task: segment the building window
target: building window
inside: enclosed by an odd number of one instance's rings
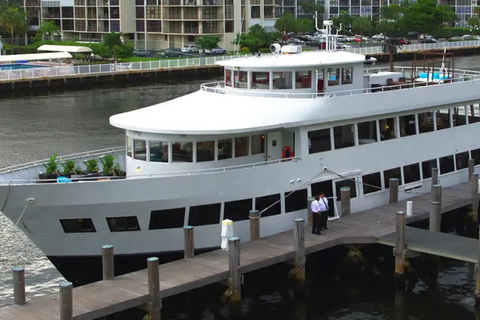
[[[342,68],[342,84],[351,84],[353,80],[353,67],[349,67],[351,68]]]
[[[219,140],[218,143],[218,160],[228,159],[232,158],[232,139],[225,139],[223,140]]]
[[[299,71],[295,72],[295,87],[296,89],[307,88],[311,88],[311,81],[312,83],[311,75],[311,71]]]
[[[459,153],[455,155],[456,165],[456,169],[459,170],[463,169],[468,168],[469,151],[468,153],[468,151],[466,152]]]
[[[134,159],[146,161],[146,142],[147,141],[134,139]]]
[[[225,22],[225,33],[233,33],[234,31],[234,21],[230,20],[226,21]]]
[[[327,151],[331,150],[330,129],[320,129],[322,130],[310,131],[308,132],[309,154]]]
[[[136,10],[136,17],[137,19],[141,19],[145,18],[144,9],[143,7],[137,7]]]
[[[201,142],[197,142],[197,162],[214,161],[215,159],[215,142],[213,141],[203,141]]]
[[[270,77],[269,76],[269,72],[252,72],[251,88],[254,89],[261,89],[268,90],[269,88],[269,81]]]
[[[194,206],[191,206],[189,212],[188,225],[191,226],[214,225],[220,223],[220,219],[221,203],[215,204],[210,204]]]
[[[450,115],[451,111],[451,109],[440,109],[442,110],[437,110],[435,113],[437,126],[437,130],[446,129],[451,127],[450,119],[451,119]]]
[[[350,196],[351,198],[355,198],[357,196],[356,189],[356,184],[355,179],[349,180],[351,179],[347,179],[343,180],[335,182],[336,190],[337,197],[340,199],[340,188],[343,187],[350,187]]]
[[[420,180],[420,168],[418,163],[414,163],[403,167],[404,172],[404,176],[405,184],[406,184],[418,181]]]
[[[150,161],[153,162],[169,162],[168,142],[154,141],[149,141],[150,153]]]
[[[274,9],[276,8],[273,6],[265,6],[264,9],[264,18],[268,19],[273,18],[275,18]]]
[[[116,20],[117,21],[111,21],[111,23],[110,30],[115,32],[119,32],[120,30],[120,21]]]
[[[185,208],[174,208],[176,209],[156,210],[151,212],[149,227],[149,230],[164,229],[178,228],[182,228],[184,225]]]
[[[437,168],[437,160],[435,159],[431,159],[433,160],[429,160],[422,162],[422,167],[423,179],[426,179],[431,178],[432,169],[435,168]]]
[[[132,231],[140,231],[140,229],[137,218],[136,216],[129,216],[127,217],[108,217],[106,218],[111,232]]]
[[[235,138],[235,157],[249,156],[249,137],[247,136],[245,137],[241,137]]]
[[[252,199],[243,199],[245,200],[240,200],[228,202],[225,202],[224,213],[224,219],[229,219],[233,221],[240,221],[249,219],[249,211],[252,210]]]
[[[260,18],[260,6],[251,6],[251,18]]]
[[[126,143],[127,155],[128,157],[132,157],[132,139],[128,136],[126,136]]]
[[[260,212],[262,212],[261,217],[265,217],[270,216],[281,214],[281,209],[280,194],[273,194],[275,195],[271,195],[260,197],[255,198],[255,209],[259,211]],[[269,208],[266,210],[264,209]]]
[[[263,134],[259,134],[255,135],[252,135],[251,138],[251,154],[253,155],[257,154],[261,154],[265,152],[265,135]]]
[[[286,213],[287,213],[304,209],[308,208],[307,207],[307,189],[301,189],[303,190],[298,190],[290,194],[290,192],[286,192],[284,195],[285,197],[285,209]]]
[[[420,113],[418,114],[419,128],[419,132],[421,133],[425,133],[434,131],[433,112],[426,112],[424,113]]]
[[[399,185],[402,185],[401,173],[401,169],[399,168],[395,168],[388,170],[384,171],[384,175],[385,187],[387,190],[389,187],[390,179],[393,178],[395,178],[399,180]]]
[[[380,172],[376,172],[378,173],[374,173],[362,176],[363,188],[364,195],[365,194],[367,194],[379,191],[382,189],[381,186],[381,177]]]
[[[449,156],[442,157],[438,160],[440,160],[440,174],[445,174],[451,172],[453,172],[455,169],[454,164],[454,160],[453,155],[449,155]]]
[[[147,20],[147,31],[150,32],[161,32],[161,21],[155,20]]]
[[[136,23],[136,30],[139,32],[144,32],[145,30],[145,25],[143,20],[137,20]]]
[[[340,79],[340,68],[333,69],[328,67],[327,72],[328,86],[334,86],[339,85]]]
[[[193,160],[193,143],[191,142],[172,142],[172,162],[192,162]]]
[[[389,119],[384,119],[379,121],[380,129],[380,133],[381,141],[383,141],[396,138],[395,125],[395,119],[393,118],[387,118]]]
[[[88,218],[83,218],[81,219],[60,219],[60,222],[65,233],[75,233],[92,232],[96,232],[92,219]]]
[[[272,72],[273,82],[273,89],[292,89],[293,85],[292,84],[292,72]]]
[[[354,146],[354,132],[353,125],[349,124],[350,125],[346,125],[335,127],[334,128],[334,139],[335,149],[339,149]]]
[[[161,19],[161,7],[159,6],[148,6],[146,9],[147,20],[148,19]]]
[[[416,126],[415,115],[404,115],[406,116],[401,116],[399,117],[400,127],[400,136],[403,137],[413,135],[417,134],[416,133]]]
[[[376,142],[378,141],[377,134],[376,125],[376,121],[367,121],[369,122],[365,122],[359,123],[357,125],[358,129],[358,133],[359,145],[362,145]]]

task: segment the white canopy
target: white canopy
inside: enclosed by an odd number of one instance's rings
[[[0,63],[5,62],[17,62],[45,60],[66,59],[72,58],[71,54],[67,52],[56,52],[54,53],[42,53],[30,54],[8,55],[0,55]]]
[[[76,46],[56,45],[42,45],[36,50],[39,51],[62,52],[77,53],[89,53],[93,52],[91,48],[86,47],[82,46]]]

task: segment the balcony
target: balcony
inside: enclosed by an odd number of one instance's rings
[[[95,7],[96,5],[96,1],[94,0],[87,0],[87,6],[91,6]]]
[[[185,34],[198,34],[199,32],[199,28],[197,27],[188,27],[190,28],[185,28],[184,31]]]
[[[45,19],[60,19],[60,13],[55,13],[43,12],[42,14],[42,18]]]
[[[222,6],[223,4],[223,0],[203,0],[203,2],[202,2],[204,6]]]
[[[220,12],[216,14],[210,14],[212,13],[207,14],[203,13],[201,17],[201,20],[223,20],[223,14]]]
[[[98,5],[99,6],[108,6],[109,4],[109,0],[99,0],[97,1]]]
[[[180,6],[182,3],[182,1],[180,0],[165,0],[163,4],[165,6]]]
[[[28,0],[25,2],[25,6],[28,7],[40,7],[40,0]]]

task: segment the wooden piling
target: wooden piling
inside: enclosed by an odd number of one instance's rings
[[[294,241],[295,257],[294,262],[295,278],[299,283],[303,284],[305,281],[305,273],[306,255],[305,250],[304,219],[301,218],[293,219],[294,223]]]
[[[468,181],[471,182],[472,174],[474,173],[475,161],[474,159],[468,159]]]
[[[389,193],[390,191],[389,203],[397,203],[398,201],[399,180],[400,179],[394,178],[390,178],[389,183]]]
[[[432,232],[440,232],[441,230],[441,210],[440,203],[435,201],[431,201],[430,204],[429,226],[429,231]]]
[[[260,238],[260,214],[258,210],[251,210],[249,211],[250,229],[250,240],[259,240]]]
[[[476,300],[476,305],[479,306],[480,306],[480,249],[479,251],[477,265],[475,269],[476,269],[476,288],[475,292]],[[480,230],[479,232],[479,250],[480,248]]]
[[[25,284],[25,276],[24,269],[20,267],[14,267],[12,271],[13,271],[14,296],[14,303],[18,305],[23,305],[26,303]]]
[[[241,276],[239,268],[240,266],[240,238],[236,237],[231,237],[228,239],[229,255],[229,279],[228,279],[230,294],[229,298],[231,303],[237,305],[241,302]]]
[[[315,200],[315,197],[308,197],[307,200],[307,211],[308,215],[307,220],[308,218],[308,223],[310,226],[313,222],[313,219],[311,207],[312,202]]]
[[[114,278],[114,249],[113,245],[106,245],[102,246],[102,262],[103,280],[113,280]]]
[[[60,320],[72,320],[73,318],[73,284],[70,282],[62,282],[64,283],[60,283],[59,287],[60,291],[59,290],[60,300],[59,298],[60,306]]]
[[[346,186],[340,188],[341,209],[342,214],[340,215],[349,215],[351,212],[351,194],[350,187]]]
[[[471,180],[470,178],[471,188],[471,195],[472,199],[471,210],[471,215],[473,219],[474,222],[478,222],[478,213],[479,203],[478,184],[479,174],[471,174]]]
[[[194,241],[194,227],[190,226],[184,226],[184,258],[188,259],[194,257],[195,242]]]
[[[395,259],[395,280],[397,289],[404,289],[405,287],[405,226],[405,212],[401,211],[398,211],[396,217],[397,217],[396,228],[396,236]]]
[[[431,188],[432,192],[435,185],[439,184],[439,178],[438,180],[439,174],[439,169],[437,168],[432,168],[431,171]]]
[[[156,257],[151,257],[147,259],[148,279],[148,286],[150,301],[148,305],[149,313],[151,320],[161,320],[161,307],[160,290],[159,259]]]
[[[432,201],[439,202],[440,207],[441,209],[442,203],[442,186],[439,184],[437,184],[432,187]]]

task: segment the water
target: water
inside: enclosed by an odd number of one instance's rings
[[[0,65],[0,71],[7,70],[8,70],[27,69],[43,67],[45,67],[46,66],[37,65],[19,64],[9,64],[7,65]]]
[[[379,267],[368,273],[361,273],[354,276],[337,273],[335,264],[324,270],[315,268],[323,265],[323,261],[333,261],[330,252],[308,259],[312,262],[308,274],[311,293],[307,300],[285,300],[279,290],[287,280],[284,271],[270,284],[262,272],[253,275],[257,300],[249,298],[249,290],[245,291],[246,319],[393,319],[403,312],[406,319],[470,319],[474,317],[473,299],[474,285],[472,266],[466,263],[443,260],[437,290],[431,290],[421,281],[414,286],[413,291],[406,296],[406,305],[402,308],[395,307],[395,295],[391,285],[392,281],[391,266],[385,268]],[[68,91],[56,93],[38,92],[0,98],[0,167],[47,158],[56,152],[66,154],[124,145],[124,132],[109,125],[108,119],[111,115],[140,108],[172,99],[197,90],[201,83],[218,79],[201,80],[186,80],[180,84],[170,83],[158,83],[139,87],[106,88],[84,91]],[[16,266],[25,266],[27,270],[27,292],[39,295],[54,291],[62,278],[42,254],[10,221],[0,214],[0,306],[12,303],[11,267]],[[224,288],[213,286],[215,294],[201,299],[197,296],[196,300],[202,300],[194,318],[217,319],[228,317],[228,313],[223,307],[213,308]],[[455,58],[455,67],[459,69],[477,69],[480,64],[480,56]],[[172,307],[164,303],[168,319],[185,319],[184,304],[171,303]],[[404,61],[397,64],[409,66],[412,62]],[[270,275],[277,268],[284,270],[279,266],[267,271]],[[256,302],[249,306],[249,299]]]

